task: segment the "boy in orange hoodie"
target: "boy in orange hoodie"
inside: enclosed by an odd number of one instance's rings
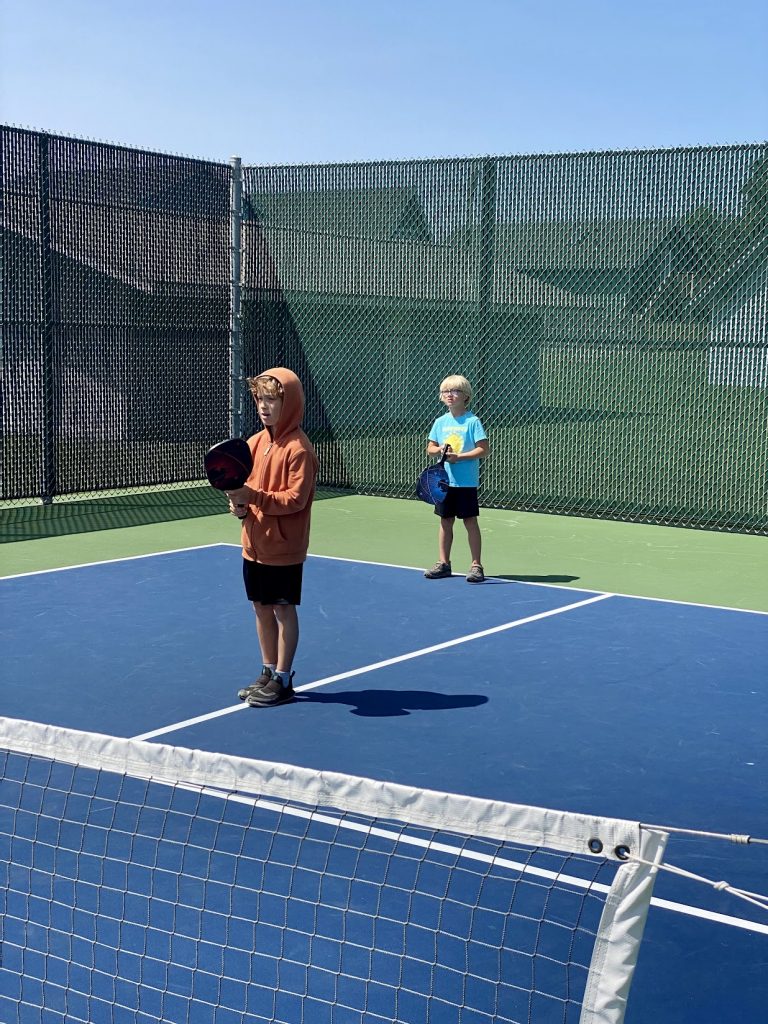
[[[301,597],[303,564],[307,557],[311,507],[315,492],[318,463],[314,448],[300,426],[304,411],[304,393],[300,379],[290,370],[279,366],[247,380],[264,429],[248,439],[253,459],[253,468],[244,486],[228,493],[231,513],[242,520],[243,573],[246,593],[255,610],[257,633],[263,665],[261,673],[254,683],[240,690],[237,696],[253,707],[268,707],[286,703],[294,698],[292,665],[299,639],[298,607]]]

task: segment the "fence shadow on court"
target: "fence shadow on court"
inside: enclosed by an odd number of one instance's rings
[[[98,497],[76,502],[63,502],[53,504],[15,507],[0,511],[0,544],[71,535],[103,530],[117,529],[190,519],[228,513],[225,496],[207,486],[197,486],[178,490],[146,492]],[[323,490],[316,493],[315,501],[342,496],[350,492]]]
[[[388,717],[405,716],[417,711],[431,712],[476,707],[488,702],[487,696],[472,694],[446,694],[420,690],[409,690],[401,691],[382,689],[369,689],[361,691],[349,691],[341,693],[322,693],[310,692],[297,694],[297,702],[350,705],[350,713],[363,717]]]

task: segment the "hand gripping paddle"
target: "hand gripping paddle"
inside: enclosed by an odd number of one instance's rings
[[[445,499],[449,486],[449,478],[444,466],[445,459],[449,449],[446,445],[438,462],[426,468],[421,474],[416,485],[415,493],[417,497],[428,504],[435,505],[441,502]]]

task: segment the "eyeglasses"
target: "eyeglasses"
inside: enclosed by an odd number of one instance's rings
[[[440,396],[453,394],[454,395],[462,395],[465,393],[459,388],[451,388],[453,389],[440,390]]]

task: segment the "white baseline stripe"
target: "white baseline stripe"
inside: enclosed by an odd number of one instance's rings
[[[401,655],[321,679],[296,688],[296,692],[303,692],[380,669],[455,646],[573,610],[611,598],[612,594],[600,594],[590,598],[526,617]],[[132,737],[135,740],[147,740],[238,711],[248,707],[244,702],[239,704]]]
[[[680,605],[707,609],[740,612],[757,615],[768,616],[768,611],[690,601],[613,591],[608,595],[634,600]],[[501,584],[562,590],[574,593],[595,593],[597,588],[587,588],[561,584],[528,580],[508,579],[501,577],[495,577],[491,574],[487,576],[487,581],[493,581],[495,585]],[[311,558],[339,561],[356,564],[403,569],[423,573],[423,568],[398,564],[347,558],[335,556],[312,554]],[[452,573],[454,577],[462,576],[462,573]]]
[[[116,558],[98,560],[91,562],[81,563],[13,574],[0,577],[0,585],[3,581],[18,579],[51,573],[66,572],[71,570],[86,569],[96,566],[110,565],[124,562],[158,557],[218,547],[231,546],[225,542],[214,542],[175,549],[171,549],[134,555],[123,556]]]
[[[1,576],[0,581],[58,572],[120,562],[216,547],[240,548],[240,543],[221,541],[181,548],[104,560]],[[740,612],[764,616],[768,616],[768,611],[658,597],[652,597],[621,592],[612,592],[606,595],[658,603],[665,603],[716,610]],[[489,576],[488,580],[493,580],[498,584],[514,584],[527,587],[537,587],[562,590],[574,593],[584,592],[595,593],[594,588],[583,588],[560,584],[539,582],[528,580],[518,580]],[[308,558],[407,570],[422,573],[424,568],[398,564],[310,553]],[[455,572],[453,576],[461,576]]]

